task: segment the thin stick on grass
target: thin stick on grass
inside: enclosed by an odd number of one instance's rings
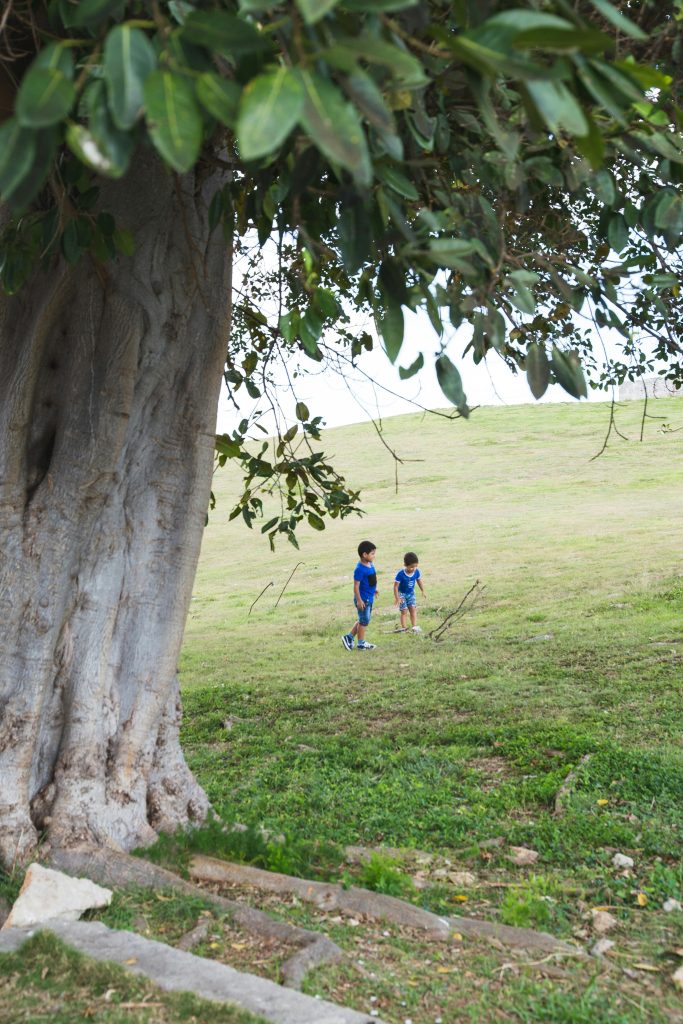
[[[289,584],[292,578],[298,567],[305,564],[304,562],[300,561],[295,566],[282,589],[274,606],[274,610],[279,603],[280,600],[283,595],[286,588]]]
[[[480,584],[480,580],[476,580],[464,596],[455,610],[449,613],[441,623],[427,634],[428,638],[432,638],[437,642],[441,640],[447,629],[458,619],[463,617],[466,613],[472,609],[479,598],[483,594],[485,587]],[[474,597],[467,607],[467,603],[470,597],[474,593]]]
[[[274,586],[273,581],[270,581],[263,589],[254,601],[250,607],[248,614],[248,617],[251,613],[253,608],[258,601],[263,595],[269,587]]]

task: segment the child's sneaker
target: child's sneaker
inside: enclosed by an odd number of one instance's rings
[[[354,645],[354,639],[352,634],[344,634],[341,639],[343,646],[349,651],[353,649]]]
[[[422,629],[420,626],[416,625],[414,626],[413,626],[411,631],[414,633],[422,633]]]
[[[377,645],[367,642],[358,643],[357,650],[368,650],[375,649]]]

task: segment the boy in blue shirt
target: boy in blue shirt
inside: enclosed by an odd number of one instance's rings
[[[358,614],[358,620],[354,625],[349,633],[342,635],[342,642],[345,648],[350,651],[354,646],[354,638],[357,638],[357,650],[369,650],[374,649],[376,645],[365,641],[365,632],[370,620],[374,598],[378,594],[376,569],[373,565],[376,551],[375,545],[369,541],[362,541],[358,547],[359,561],[354,572],[354,601]]]
[[[404,567],[397,572],[394,584],[394,596],[395,604],[399,609],[401,630],[405,631],[407,627],[407,613],[410,616],[412,631],[416,633],[423,632],[417,624],[417,614],[416,607],[415,586],[417,582],[424,598],[426,595],[421,578],[421,573],[418,567],[418,556],[413,552],[407,552],[404,557]]]

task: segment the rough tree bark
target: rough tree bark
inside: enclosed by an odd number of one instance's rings
[[[216,407],[227,340],[230,303],[230,260],[221,231],[208,232],[206,192],[194,176],[174,180],[151,155],[137,160],[132,174],[103,188],[101,206],[136,233],[136,254],[106,266],[61,264],[37,275],[16,297],[0,300],[0,858],[6,865],[32,854],[41,833],[52,846],[95,843],[125,850],[151,842],[157,830],[204,818],[208,801],[187,768],[178,741],[180,710],[176,668],[208,503],[213,459]]]

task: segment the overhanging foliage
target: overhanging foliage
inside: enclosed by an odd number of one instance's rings
[[[333,330],[353,361],[373,342],[348,322],[353,309],[370,313],[390,361],[401,360],[405,310],[425,309],[437,335],[436,373],[445,395],[463,417],[470,412],[445,329],[470,324],[467,351],[477,363],[493,350],[515,371],[524,370],[536,398],[554,381],[577,399],[587,394],[587,382],[604,385],[641,375],[663,360],[670,381],[683,382],[679,244],[683,235],[683,144],[679,104],[682,0],[452,0],[207,0],[148,3],[94,0],[14,1],[2,16],[3,69],[14,97],[13,114],[0,128],[0,192],[14,213],[3,235],[0,277],[6,293],[17,292],[38,263],[123,260],[136,242],[98,203],[100,178],[122,178],[142,147],[153,146],[171,173],[220,177],[209,208],[214,229],[226,233],[226,257],[256,236],[261,246],[274,239],[278,257],[243,282],[228,350],[225,382],[257,398],[268,389],[276,356],[298,352],[319,363],[327,354],[326,333]],[[297,431],[283,429],[272,459],[245,449],[249,420],[219,443],[219,458],[242,458],[249,481],[238,509],[249,525],[262,508],[258,485],[285,479],[289,505],[263,531],[289,535],[302,517],[318,528],[323,514],[344,514],[357,498],[313,450],[296,454]],[[603,361],[599,352],[603,327],[621,337],[621,355]],[[302,407],[296,411],[305,438],[315,438],[321,422]],[[277,293],[276,312],[264,313],[262,298]],[[405,379],[421,369],[419,360],[399,371]]]

